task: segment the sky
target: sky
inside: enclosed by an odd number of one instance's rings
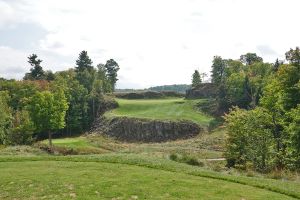
[[[74,67],[79,54],[83,50],[87,51],[95,66],[112,58],[117,61],[120,67],[118,78],[117,88],[146,88],[151,86],[173,84],[190,84],[192,73],[196,70],[210,74],[213,56],[217,55],[227,58],[238,59],[242,54],[253,52],[264,58],[265,62],[273,62],[278,58],[283,60],[285,52],[300,45],[300,37],[299,14],[300,0],[83,0],[0,0],[0,77],[21,79],[30,68],[26,58],[33,53],[43,60],[42,65],[45,70],[59,71]]]

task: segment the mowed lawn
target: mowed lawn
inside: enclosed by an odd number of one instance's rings
[[[207,200],[212,199],[219,199],[238,200],[245,199],[249,200],[254,199],[270,199],[274,200],[289,199],[294,199],[288,196],[267,190],[245,185],[214,179],[195,176],[182,173],[131,165],[116,163],[94,162],[90,162],[48,161],[16,161],[12,162],[0,162],[0,199],[105,199],[161,199],[165,200],[172,199],[203,199]]]
[[[213,118],[195,109],[195,105],[199,102],[206,100],[187,100],[180,98],[173,98],[171,99],[151,99],[149,100],[145,99],[133,100],[121,99],[117,99],[118,103],[119,103],[119,107],[107,113],[106,112],[106,116],[124,116],[142,118],[158,119],[169,120],[190,120],[196,123],[203,125],[208,125]]]

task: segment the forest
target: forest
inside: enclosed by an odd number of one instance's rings
[[[25,74],[23,80],[7,80],[2,78],[0,81],[0,110],[2,110],[0,117],[0,144],[8,145],[27,144],[31,144],[35,141],[47,137],[51,140],[52,134],[58,134],[61,136],[69,136],[79,134],[89,130],[94,120],[99,114],[100,105],[104,94],[114,92],[117,79],[117,73],[119,69],[118,63],[112,59],[108,60],[105,64],[98,64],[95,68],[86,51],[81,51],[76,62],[76,67],[68,70],[58,72],[44,71],[42,65],[42,60],[35,54],[28,56],[28,62],[32,67],[29,72]]]

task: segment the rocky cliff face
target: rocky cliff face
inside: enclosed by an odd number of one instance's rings
[[[201,127],[195,123],[190,121],[167,121],[144,119],[136,118],[120,117],[116,117],[110,118],[100,117],[94,127],[93,132],[105,134],[116,138],[120,140],[134,142],[159,142],[171,140],[187,138],[192,137],[198,134],[202,131]]]

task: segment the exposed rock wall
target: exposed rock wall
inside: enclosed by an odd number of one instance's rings
[[[193,88],[186,91],[186,96],[184,96],[188,99],[206,98],[216,97],[216,89],[214,84],[210,83],[202,83],[199,87]]]
[[[110,118],[100,117],[95,125],[92,131],[108,135],[120,140],[134,142],[159,142],[171,140],[187,138],[192,137],[198,134],[202,131],[201,127],[195,123],[190,121],[167,121],[144,119],[136,118],[120,117],[116,117]]]

